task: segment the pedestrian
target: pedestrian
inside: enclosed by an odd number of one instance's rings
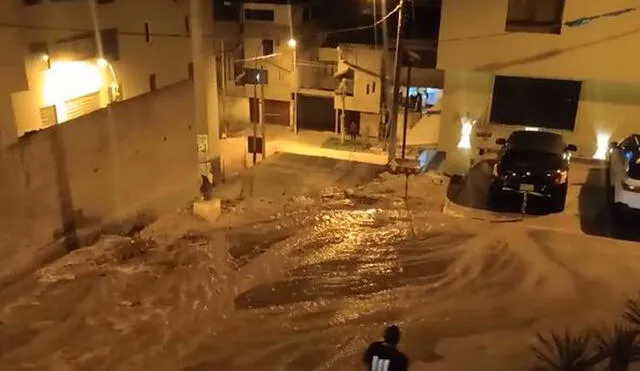
[[[351,136],[351,140],[354,141],[356,140],[358,133],[358,127],[355,121],[351,121],[349,125],[349,135]]]
[[[416,106],[416,111],[421,114],[422,114],[422,112],[423,100],[422,102],[423,97],[421,93],[419,92],[417,93]]]
[[[397,348],[400,338],[400,331],[397,325],[391,325],[384,330],[383,341],[377,341],[370,344],[364,355],[363,360],[367,367],[367,371],[407,371],[409,363],[408,358],[400,351]]]

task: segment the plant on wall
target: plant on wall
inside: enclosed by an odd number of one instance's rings
[[[608,332],[589,331],[583,334],[572,334],[567,330],[563,333],[552,333],[546,336],[538,334],[539,344],[532,349],[539,363],[533,369],[540,371],[586,371],[597,370],[624,371],[628,370],[631,364],[640,361],[640,298],[628,300],[625,305],[625,310],[622,316],[624,323],[615,324]]]

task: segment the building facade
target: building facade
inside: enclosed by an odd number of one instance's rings
[[[578,145],[577,156],[591,158],[609,142],[638,131],[636,117],[640,110],[640,56],[635,47],[640,41],[640,13],[622,11],[638,4],[629,0],[613,0],[605,2],[594,0],[489,0],[480,2],[472,0],[443,0],[438,52],[438,68],[445,71],[444,95],[439,147],[448,153],[458,153],[464,124],[468,126],[475,122],[471,139],[473,150],[493,147],[496,138],[508,135],[511,131],[526,127],[543,128],[564,133],[568,142]],[[581,22],[580,18],[607,14],[590,22]],[[448,160],[448,166],[458,166]],[[449,159],[461,158],[447,155]]]
[[[319,3],[315,1],[294,1],[290,2],[273,0],[267,1],[253,0],[241,3],[237,16],[241,32],[241,44],[223,52],[224,58],[222,75],[224,76],[225,116],[227,120],[244,122],[259,121],[259,98],[264,97],[264,117],[266,123],[287,126],[294,126],[296,112],[295,105],[297,91],[309,83],[309,74],[299,71],[297,67],[304,69],[307,60],[317,56],[317,49],[322,38],[317,21]]]
[[[0,17],[3,23],[0,29],[0,37],[3,41],[2,66],[0,73],[0,111],[8,117],[1,117],[3,142],[7,144],[28,133],[67,121],[104,107],[111,103],[132,98],[190,78],[193,74],[190,34],[189,5],[187,1],[162,0],[141,0],[137,1],[97,0],[93,9],[90,1],[17,0],[1,2]]]

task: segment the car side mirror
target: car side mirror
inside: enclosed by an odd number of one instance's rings
[[[573,145],[574,144],[569,144],[566,148],[567,151],[573,152],[577,152],[577,146]]]
[[[505,145],[506,143],[506,139],[504,138],[500,138],[496,139],[496,144],[499,145]]]
[[[618,147],[618,142],[614,141],[612,141],[611,143],[610,141],[609,148],[613,149]]]

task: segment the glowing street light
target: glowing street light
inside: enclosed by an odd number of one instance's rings
[[[42,61],[47,62],[50,60],[50,56],[47,54],[43,54],[41,57]]]
[[[297,42],[294,38],[290,38],[292,39],[289,39],[287,45],[288,43],[289,48],[294,49],[297,47]]]
[[[109,62],[105,59],[103,58],[99,58],[97,61],[98,66],[99,66],[103,68],[109,66]]]

